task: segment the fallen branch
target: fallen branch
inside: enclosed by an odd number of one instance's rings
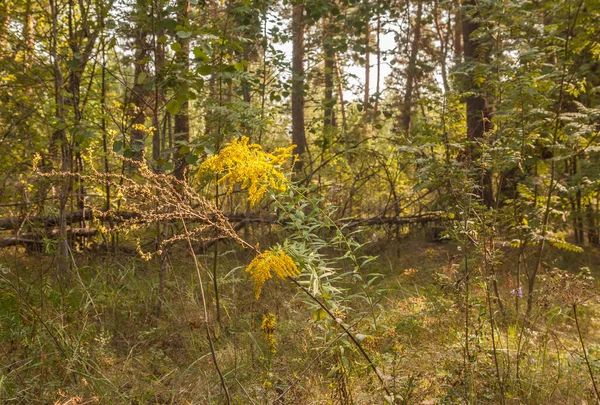
[[[24,246],[32,248],[41,248],[44,239],[57,238],[59,233],[57,229],[53,229],[42,234],[38,233],[24,233],[24,234],[8,236],[0,238],[0,248],[4,248],[14,246]],[[74,228],[67,230],[67,235],[70,237],[90,237],[95,236],[99,231],[95,228]]]
[[[447,219],[443,212],[433,212],[427,214],[411,216],[397,216],[387,217],[379,216],[367,218],[346,218],[336,221],[337,226],[349,227],[391,225],[414,224],[420,224],[432,222],[439,222]],[[67,224],[71,224],[95,219],[118,223],[125,221],[143,220],[139,213],[123,211],[94,211],[90,209],[66,212],[66,220]],[[22,217],[8,217],[0,218],[0,230],[20,229],[25,222],[30,227],[49,227],[56,226],[59,221],[59,216],[57,215]],[[283,223],[288,221],[281,221],[277,215],[273,214],[248,216],[244,214],[231,213],[222,215],[230,222],[257,223]],[[200,218],[195,217],[185,218],[184,219],[194,222]]]

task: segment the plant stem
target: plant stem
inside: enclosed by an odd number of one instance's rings
[[[210,334],[210,328],[208,318],[208,313],[206,299],[204,292],[202,279],[200,269],[200,265],[195,254],[187,227],[183,215],[179,215],[185,232],[185,238],[188,243],[189,250],[194,260],[194,263],[199,282],[202,303],[204,315],[205,328],[213,362],[220,379],[221,385],[225,394],[227,403],[229,405],[231,404],[231,399],[222,373],[219,367],[211,335]]]
[[[344,326],[343,323],[337,321],[335,316],[322,302],[303,286],[294,278],[288,277],[291,281],[314,301],[325,311],[332,320],[342,328],[344,332],[352,341],[356,346],[363,357],[367,360],[380,382],[387,395],[390,396],[392,395],[387,386],[381,375],[374,364],[369,356],[347,327]]]
[[[600,395],[594,376],[593,371],[591,367],[582,335],[581,330],[578,319],[577,312],[577,303],[572,304],[572,305],[576,327],[578,334],[584,357],[590,376],[591,380],[596,396],[598,403],[600,403]]]

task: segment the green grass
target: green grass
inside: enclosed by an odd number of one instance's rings
[[[134,404],[224,404],[224,397],[212,360],[203,323],[197,279],[184,251],[172,250],[161,314],[157,318],[158,282],[157,263],[121,256],[118,261],[103,257],[75,256],[78,267],[62,289],[54,280],[52,256],[31,256],[17,250],[2,252],[0,290],[0,404],[71,403]],[[497,379],[484,277],[474,271],[470,288],[468,336],[465,340],[465,289],[460,283],[463,261],[454,244],[428,244],[416,238],[396,246],[372,244],[366,253],[380,255],[365,268],[364,281],[368,273],[379,274],[369,286],[345,285],[347,299],[336,311],[357,335],[386,382],[397,404],[451,404],[460,403],[499,404],[503,393],[507,404],[569,404],[595,400],[569,305],[550,293],[538,302],[532,328],[523,327],[515,311],[510,282],[517,257],[506,247],[496,273],[507,312],[503,318],[494,304],[496,356],[502,383]],[[215,300],[210,272],[203,273],[217,360],[235,404],[270,403],[293,383],[294,387],[284,397],[292,404],[384,403],[385,398],[378,380],[351,342],[341,334],[333,321],[307,309],[304,297],[289,283],[270,279],[259,301],[254,299],[253,286],[242,268],[251,259],[244,253],[229,251],[220,256],[217,272],[221,307],[221,325],[216,322]],[[599,372],[600,335],[596,326],[600,307],[594,298],[580,307],[579,317],[594,372]],[[596,276],[599,268],[597,251],[571,257],[554,251],[544,261],[573,272],[588,266]],[[277,349],[273,354],[260,326],[264,314],[275,313]],[[210,253],[200,259],[212,273]],[[540,291],[548,291],[549,280],[540,282]],[[465,341],[469,342],[469,357],[465,360]]]

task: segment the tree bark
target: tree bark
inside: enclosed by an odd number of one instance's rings
[[[184,180],[185,176],[185,172],[188,165],[186,159],[186,153],[183,152],[190,140],[189,115],[189,102],[186,94],[180,110],[174,117],[174,131],[175,143],[177,147],[177,152],[175,158],[175,166],[174,175],[179,180]],[[189,39],[180,37],[178,41],[181,46],[181,50],[177,55],[177,61],[181,68],[181,74],[184,75],[189,71]],[[178,1],[179,11],[179,25],[184,26],[189,25],[188,21],[190,6],[189,0]],[[186,90],[187,92],[187,85],[185,85]]]
[[[146,118],[146,87],[143,79],[147,76],[148,41],[147,40],[148,31],[146,27],[147,23],[147,14],[148,12],[145,0],[137,0],[135,22],[136,26],[134,32],[135,37],[134,42],[135,57],[134,66],[134,82],[131,95],[132,107],[130,114],[133,117],[131,122],[130,145],[134,153],[135,158],[140,159],[142,154],[146,133],[144,129]]]
[[[470,93],[466,98],[467,141],[466,156],[467,160],[476,161],[481,158],[481,149],[478,143],[491,128],[491,110],[483,94],[482,90],[475,82],[473,72],[468,77],[468,88],[464,90]],[[467,16],[463,9],[463,22],[462,26],[463,34],[463,50],[465,62],[473,62],[480,58],[487,62],[489,58],[489,51],[485,51],[483,55],[479,52],[480,42],[472,37],[472,34],[479,29],[479,24],[476,20],[478,12],[473,17]],[[495,205],[492,187],[491,173],[486,169],[481,179],[479,194],[485,206],[491,207]],[[475,0],[469,0],[465,2],[465,6],[475,8],[476,4]]]
[[[370,44],[371,28],[370,23],[368,20],[365,26],[365,41],[366,45],[365,56],[365,75],[363,105],[365,117],[368,117],[368,111],[370,103],[370,78],[371,74],[370,70],[371,66],[370,55]]]
[[[304,7],[301,2],[293,6],[292,21],[292,34],[293,40],[292,63],[292,143],[295,145],[294,154],[298,157],[294,164],[294,172],[299,173],[302,169],[307,145],[304,126],[304,70],[303,61],[305,52],[304,45]]]
[[[419,49],[420,48],[423,0],[418,0],[417,5],[417,9],[415,19],[414,33],[408,65],[406,71],[406,89],[403,102],[401,116],[402,124],[402,128],[407,135],[410,135],[411,123],[411,113],[413,101],[413,94],[416,72],[416,66]]]
[[[333,78],[334,70],[334,56],[332,25],[331,22],[328,18],[324,18],[323,29],[323,47],[325,56],[324,65],[324,82],[325,86],[324,97],[324,123],[325,129],[336,126],[336,121],[334,112],[335,100],[333,96],[334,86]]]

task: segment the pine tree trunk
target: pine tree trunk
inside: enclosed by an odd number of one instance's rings
[[[466,155],[467,160],[474,162],[478,161],[481,156],[481,151],[478,143],[491,128],[491,115],[486,98],[482,95],[482,90],[475,84],[473,74],[469,74],[468,88],[464,90],[470,93],[466,98],[467,142]],[[479,29],[479,24],[476,19],[478,16],[478,12],[472,17],[464,15],[462,27],[463,33],[463,49],[465,62],[473,62],[480,58],[487,62],[489,58],[489,49],[482,56],[479,50],[479,42],[472,37],[472,34]],[[480,197],[485,205],[491,208],[495,204],[493,195],[491,173],[486,170],[481,179],[480,190]],[[472,8],[476,7],[475,0],[468,0],[464,5]]]
[[[294,152],[298,157],[294,165],[294,170],[297,174],[301,171],[304,163],[306,148],[306,139],[304,125],[304,69],[303,62],[305,50],[304,47],[304,5],[301,3],[293,6],[292,23],[293,48],[292,55],[292,143],[296,146]]]
[[[417,5],[417,9],[415,19],[414,33],[408,65],[406,71],[406,89],[403,102],[401,116],[402,124],[402,128],[407,135],[410,135],[411,123],[411,113],[413,101],[413,93],[415,81],[417,59],[420,46],[421,36],[421,26],[422,20],[423,0],[418,0]]]
[[[324,64],[324,82],[325,86],[324,95],[324,123],[325,129],[330,126],[336,127],[336,121],[334,112],[335,100],[333,97],[334,84],[333,80],[334,68],[334,60],[333,37],[331,27],[331,23],[328,18],[324,18],[323,29],[323,45],[325,57]]]

